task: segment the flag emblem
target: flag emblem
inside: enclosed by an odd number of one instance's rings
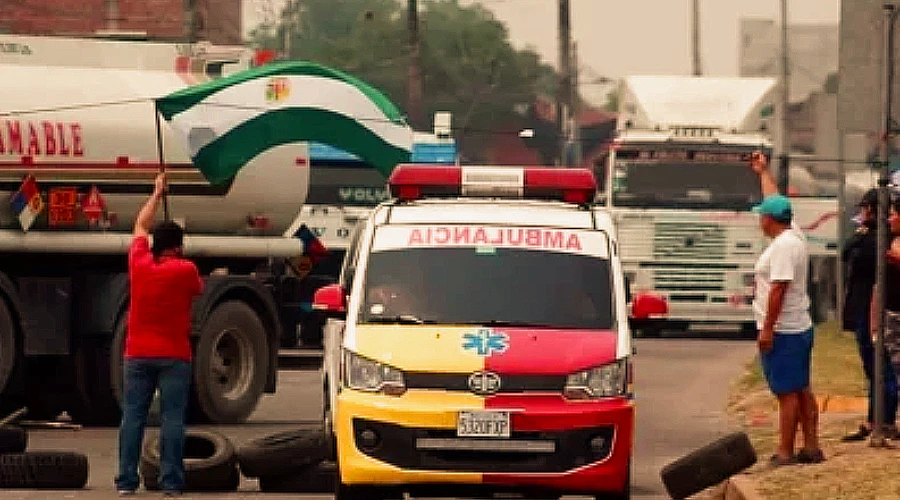
[[[290,83],[287,77],[273,77],[269,79],[266,88],[266,100],[272,102],[279,102],[290,96]]]
[[[43,211],[44,205],[37,183],[33,175],[29,174],[24,179],[22,184],[17,192],[13,194],[10,201],[13,211],[19,219],[22,229],[27,232],[32,225],[39,214]]]
[[[303,255],[309,257],[312,265],[314,265],[329,253],[327,249],[315,234],[303,223],[294,234],[294,237],[298,238],[302,241],[304,250]]]

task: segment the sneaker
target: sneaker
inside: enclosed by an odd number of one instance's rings
[[[870,435],[872,431],[864,425],[860,425],[859,429],[854,433],[843,437],[840,441],[848,442],[863,441]]]
[[[888,439],[894,441],[900,439],[900,431],[896,425],[888,425],[884,427],[884,436]]]
[[[118,490],[118,495],[121,496],[131,496],[135,495],[135,490],[131,489],[121,489],[123,490]]]
[[[809,452],[805,450],[798,451],[796,458],[799,463],[807,464],[811,464],[820,463],[825,461],[825,456],[821,449],[820,449],[813,452]]]

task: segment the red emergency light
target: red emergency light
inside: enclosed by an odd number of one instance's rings
[[[391,195],[402,201],[410,201],[430,197],[452,197],[521,198],[559,200],[567,203],[590,204],[595,198],[598,187],[592,170],[581,168],[517,167],[507,166],[446,166],[403,164],[396,167],[388,180]]]

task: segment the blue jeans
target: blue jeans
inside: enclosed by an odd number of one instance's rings
[[[874,423],[874,375],[875,351],[870,332],[868,313],[863,311],[857,318],[855,334],[859,352],[865,375],[868,381],[868,405],[867,422]],[[891,365],[889,357],[885,351],[883,358],[884,362],[883,367],[884,395],[883,399],[884,409],[884,424],[890,425],[896,423],[898,408],[898,383],[896,375]]]
[[[117,490],[136,490],[139,485],[138,468],[148,414],[155,392],[159,388],[161,421],[160,438],[160,488],[165,491],[182,491],[184,487],[183,453],[185,430],[185,416],[191,380],[191,364],[182,360],[159,358],[131,358],[124,361],[124,395],[123,414],[119,434],[119,473],[115,479]]]

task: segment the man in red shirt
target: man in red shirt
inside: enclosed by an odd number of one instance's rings
[[[156,177],[154,191],[137,216],[134,228],[134,236],[128,255],[130,287],[130,303],[125,351],[123,403],[123,414],[119,436],[119,473],[114,481],[121,495],[133,494],[139,485],[137,470],[149,408],[157,388],[160,393],[161,428],[160,433],[160,488],[169,496],[180,494],[184,486],[183,452],[186,408],[191,380],[192,351],[190,342],[192,301],[204,288],[196,265],[182,257],[183,229],[174,221],[165,221],[153,226],[156,211],[166,189],[165,173]],[[148,238],[152,226],[153,248]]]

